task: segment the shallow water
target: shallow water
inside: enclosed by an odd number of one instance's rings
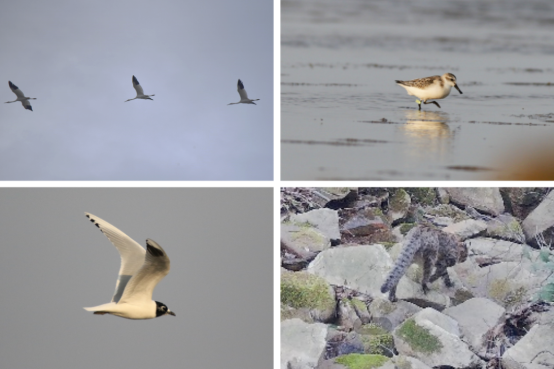
[[[554,155],[533,154],[544,147],[550,148],[554,139],[554,2],[548,1],[395,1],[338,1],[286,1],[282,3],[282,66],[281,101],[282,179],[287,180],[444,180],[529,179],[519,175],[531,162],[554,168]],[[446,73],[455,73],[462,95],[453,88],[448,98],[438,101],[442,108],[425,104],[420,112],[414,98],[393,82],[397,79],[407,80]]]

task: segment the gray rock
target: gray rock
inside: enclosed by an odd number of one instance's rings
[[[554,368],[554,327],[551,325],[537,325],[532,327],[527,334],[512,347],[507,350],[502,357],[504,359],[510,359],[517,363],[522,364],[528,369],[537,369]]]
[[[470,206],[484,213],[497,216],[505,211],[504,203],[498,188],[444,188],[449,195],[452,203],[464,206]]]
[[[501,214],[500,216],[487,222],[487,230],[486,234],[491,237],[514,241],[520,243],[525,243],[525,236],[522,228],[517,219],[511,215],[507,214]]]
[[[338,303],[338,320],[337,324],[344,329],[348,331],[353,329],[356,330],[362,326],[363,322],[358,316],[354,307],[348,299],[341,299]]]
[[[502,195],[508,212],[520,219],[526,218],[531,211],[540,204],[540,203],[549,190],[548,188],[519,187],[513,188],[505,187],[499,189]]]
[[[486,222],[478,220],[468,219],[450,225],[444,228],[443,231],[458,235],[462,239],[466,239],[480,234],[484,232],[487,228]]]
[[[304,271],[298,272],[281,273],[281,315],[282,319],[293,318],[299,318],[309,323],[316,321],[323,322],[329,322],[335,315],[335,294],[333,288],[322,278]]]
[[[456,368],[482,365],[483,363],[468,347],[461,339],[460,332],[457,322],[453,319],[431,308],[426,308],[416,314],[410,319],[396,329],[393,334],[398,352],[404,355],[414,357],[420,360],[428,366],[443,365],[447,364]]]
[[[456,265],[453,269],[455,269],[464,286],[475,296],[483,297],[491,299],[505,308],[524,302],[531,298],[536,291],[536,287],[541,283],[540,278],[524,268],[522,262],[502,262],[492,265],[487,265],[480,268],[473,260],[469,260],[461,264]]]
[[[281,224],[281,240],[295,250],[298,254],[318,252],[330,248],[331,244],[329,237],[328,237],[320,231],[314,227],[308,226],[299,226],[291,224]]]
[[[450,201],[450,197],[448,193],[445,188],[437,188],[437,196],[441,204],[448,204]]]
[[[472,347],[474,352],[484,354],[486,350],[487,342],[483,342],[483,337],[487,331],[499,323],[505,312],[504,308],[490,300],[483,298],[472,298],[456,306],[450,307],[444,310],[443,314],[447,315],[456,320],[464,337],[464,341]]]
[[[380,291],[380,287],[386,277],[386,273],[392,266],[392,262],[390,258],[382,245],[376,244],[375,245],[365,246],[338,247],[323,251],[308,265],[307,271],[317,275],[325,279],[328,283],[340,286],[345,286],[351,289],[374,296],[376,295],[385,296]]]
[[[335,210],[323,208],[314,210],[301,214],[292,214],[290,217],[290,221],[294,223],[308,223],[316,227],[319,231],[330,239],[332,243],[337,243],[341,237],[339,229],[339,219],[337,211]]]
[[[326,341],[328,330],[327,326],[320,323],[310,324],[306,323],[299,319],[291,319],[281,322],[281,352],[280,365],[281,369],[305,369],[316,368],[323,358],[325,353]]]
[[[468,247],[471,251],[472,258],[476,260],[479,265],[486,264],[493,264],[501,262],[520,262],[524,261],[524,253],[529,253],[534,260],[538,256],[538,252],[530,246],[518,243],[508,241],[489,238],[477,238],[467,241]]]
[[[544,233],[546,243],[552,243],[554,240],[553,232],[554,224],[554,192],[550,192],[544,199],[525,219],[522,224],[523,229],[527,242],[533,245],[536,245],[535,236],[540,233]]]
[[[341,231],[346,232],[354,236],[368,236],[380,231],[389,227],[386,221],[381,218],[380,216],[374,215],[371,209],[367,209],[363,212],[357,212],[351,215],[341,227]]]
[[[405,190],[401,189],[397,189],[391,196],[389,203],[389,208],[388,215],[393,223],[396,220],[404,218],[408,212],[411,204],[411,199],[409,195]]]
[[[373,318],[373,323],[381,327],[389,332],[391,332],[399,325],[408,318],[412,316],[423,309],[414,304],[404,300],[400,300],[395,303],[390,302],[388,299],[376,297],[369,305],[369,311]]]

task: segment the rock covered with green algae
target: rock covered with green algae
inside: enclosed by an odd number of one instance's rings
[[[417,358],[427,365],[432,366],[447,364],[457,367],[470,367],[476,365],[483,365],[482,361],[477,357],[461,339],[461,334],[457,322],[453,319],[431,308],[426,308],[417,313],[411,318],[407,320],[393,331],[394,340],[397,349],[400,354]]]
[[[303,271],[299,272],[284,272],[281,276],[281,319],[288,319],[296,317],[308,322],[318,321],[323,322],[329,321],[334,315],[336,306],[334,292],[331,286],[322,278],[316,275]]]

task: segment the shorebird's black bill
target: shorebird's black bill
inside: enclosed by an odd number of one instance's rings
[[[458,84],[454,85],[454,87],[458,90],[460,94],[463,94],[459,87],[456,85]]]

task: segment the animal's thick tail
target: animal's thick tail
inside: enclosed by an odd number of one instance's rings
[[[407,234],[402,251],[396,261],[394,266],[381,288],[381,292],[384,293],[390,290],[394,286],[396,286],[401,278],[405,273],[406,269],[411,265],[415,254],[419,249],[421,245],[421,242],[414,242],[414,239],[418,239],[421,231],[421,227],[415,227]]]

